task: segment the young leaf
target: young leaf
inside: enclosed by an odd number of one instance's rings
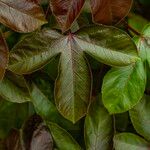
[[[76,19],[79,15],[82,8],[84,4],[85,0],[51,0],[50,2],[50,6],[54,15],[55,15],[57,20],[61,27],[63,32],[67,31],[71,26],[72,24]]]
[[[32,116],[26,121],[21,130],[22,135],[21,135],[24,147],[27,149],[25,150],[52,150],[53,148],[53,140],[48,128],[43,122],[43,120],[39,117],[41,116],[35,115]]]
[[[0,99],[0,139],[6,137],[11,128],[17,128],[19,129],[24,121],[30,114],[29,111],[29,103],[18,104],[16,103],[9,102],[1,98]]]
[[[89,150],[101,150],[99,149],[106,150],[111,149],[112,146],[111,145],[113,134],[113,120],[112,116],[110,116],[106,109],[101,106],[100,105],[97,101],[94,101],[91,105],[88,113],[85,120],[85,137],[86,149]]]
[[[0,33],[0,80],[2,80],[4,76],[6,68],[7,68],[9,55],[8,53],[8,49],[5,41],[3,37],[1,31]]]
[[[30,73],[39,69],[49,62],[51,59],[57,55],[60,55],[59,70],[59,75],[56,80],[55,85],[55,101],[57,108],[62,115],[66,118],[74,123],[76,122],[86,114],[90,98],[91,86],[91,82],[90,69],[87,61],[85,58],[84,51],[91,55],[96,59],[101,62],[111,65],[118,66],[123,66],[131,64],[136,62],[138,58],[135,45],[127,35],[123,32],[113,27],[94,26],[92,27],[88,27],[78,32],[77,35],[71,34],[66,36],[62,36],[55,31],[51,30],[43,30],[32,35],[28,36],[23,40],[14,48],[10,54],[10,58],[9,69],[14,72],[18,74],[23,74]],[[120,44],[119,42],[123,42],[125,44]]]
[[[2,82],[0,82],[0,96],[2,97],[8,101],[16,103],[23,103],[28,101],[32,101],[31,100],[28,89],[27,89],[25,81],[23,77],[21,76],[16,75],[8,72]]]
[[[46,21],[44,17],[44,14],[42,10],[39,5],[31,0],[0,0],[0,22],[5,25],[14,30],[18,32],[29,32],[33,31],[38,28],[42,25],[46,23]]]
[[[126,17],[130,10],[132,4],[132,0],[91,0],[91,5],[93,20],[97,23],[110,25],[116,23],[120,21],[125,17]]]
[[[131,120],[135,129],[136,129],[136,131],[148,140],[150,140],[150,108],[149,110],[150,104],[150,97],[146,95],[143,98],[134,108],[129,111],[130,113]]]
[[[78,144],[69,133],[60,127],[56,124],[49,122],[47,124],[49,128],[53,138],[56,145],[56,148],[63,150],[81,150],[80,146]]]
[[[114,141],[114,146],[115,150],[128,150],[126,149],[133,150],[149,150],[150,146],[145,140],[138,136],[130,133],[121,133],[116,135],[115,134]]]
[[[7,149],[5,150],[11,150],[9,149],[14,150],[24,150],[23,146],[22,145],[20,135],[20,131],[16,129],[12,129],[8,137],[5,139],[4,143],[5,149],[1,149],[3,150]]]
[[[102,96],[103,102],[105,106],[111,114],[117,113],[121,113],[127,111],[133,107],[139,102],[142,97],[143,96],[146,84],[146,74],[144,66],[142,62],[141,61],[137,61],[136,64],[121,68],[113,68],[108,72],[104,78],[103,84],[102,87]]]

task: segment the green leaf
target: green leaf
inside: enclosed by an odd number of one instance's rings
[[[104,78],[102,88],[102,99],[105,106],[111,114],[117,113],[121,113],[127,111],[133,107],[139,102],[142,97],[143,96],[146,84],[146,74],[144,66],[142,62],[140,61],[139,60],[136,64],[121,68],[113,68],[108,72]]]
[[[80,46],[84,51],[95,59],[105,64],[113,66],[125,66],[134,63],[138,60],[137,53],[137,49],[131,38],[124,32],[114,27],[98,26],[91,26],[83,28],[77,32],[78,37],[76,39],[77,44],[80,45]]]
[[[131,150],[149,150],[150,146],[145,140],[138,136],[130,133],[121,133],[116,135],[115,134],[114,141],[114,146],[115,150],[128,150],[126,149]]]
[[[9,56],[8,48],[6,42],[3,37],[2,33],[0,31],[0,80],[2,80],[4,76],[6,68],[7,68]]]
[[[150,96],[145,95],[140,102],[140,103],[137,104],[134,108],[129,111],[130,113],[131,120],[133,124],[134,127],[138,133],[144,137],[146,138],[144,139],[150,140],[150,108],[149,110],[150,106]]]
[[[61,150],[81,150],[80,146],[76,142],[69,133],[60,127],[56,124],[49,122],[47,124],[49,128],[55,143],[56,147],[57,148]]]
[[[4,98],[5,100],[16,103],[23,103],[29,101],[31,101],[30,95],[24,79],[22,76],[20,76],[13,74],[9,72],[8,72],[2,82],[0,82],[0,96]]]
[[[91,75],[89,66],[86,58],[85,57],[85,52],[93,56],[93,58],[99,61],[110,65],[117,66],[125,66],[136,62],[138,59],[135,45],[127,34],[117,29],[112,27],[96,26],[92,26],[83,29],[75,34],[71,34],[71,33],[66,36],[61,35],[55,31],[51,30],[43,30],[32,35],[28,36],[21,41],[13,50],[10,55],[9,69],[14,72],[18,74],[27,74],[35,71],[46,65],[54,57],[60,55],[59,66],[59,73],[55,83],[55,100],[56,106],[60,113],[67,119],[75,123],[87,113],[87,109],[89,104],[91,92]]]
[[[150,67],[150,24],[147,24],[144,28],[142,34],[142,36],[137,39],[136,38],[136,43],[138,48],[140,52],[140,55],[142,59],[142,61],[146,61]]]
[[[10,54],[10,60],[9,64],[8,69],[18,74],[29,74],[37,70],[42,67],[48,63],[49,63],[50,59],[58,54],[60,50],[59,49],[61,46],[62,42],[61,35],[55,31],[51,30],[47,30],[45,29],[40,32],[36,32],[28,36],[27,36],[16,45],[12,50]]]
[[[91,5],[93,20],[94,21],[97,23],[111,25],[116,23],[120,21],[125,17],[127,16],[131,8],[132,4],[133,1],[131,0],[91,0]]]
[[[136,14],[131,13],[131,14],[128,15],[128,24],[137,31],[140,32],[142,32],[143,29],[146,24],[148,24],[148,20],[147,20],[141,16]],[[134,35],[135,35],[132,31],[131,33]]]
[[[84,4],[85,0],[69,0],[65,1],[55,0],[51,0],[50,2],[50,6],[54,15],[55,15],[57,20],[61,27],[63,32],[67,31],[71,26],[74,21],[76,20],[79,15],[82,8]]]
[[[68,130],[76,130],[77,132],[78,128],[78,125],[77,127],[67,120],[60,115],[56,107],[51,101],[51,100],[47,98],[37,86],[33,83],[31,87],[30,85],[30,91],[32,99],[32,102],[34,106],[36,111],[44,120],[54,122],[62,126],[62,127],[67,129]]]
[[[30,114],[29,109],[29,103],[20,104],[9,102],[1,98],[0,99],[0,138],[2,138],[6,137],[6,136],[12,127],[13,128],[17,128],[19,129],[24,121],[28,116]]]
[[[100,149],[104,150],[108,150],[112,148],[111,142],[112,144],[113,130],[113,120],[112,116],[110,116],[106,109],[102,106],[96,101],[91,104],[91,105],[88,113],[85,120],[85,127],[84,131],[86,147],[87,150],[100,150]]]
[[[0,20],[1,23],[18,32],[29,32],[33,31],[38,28],[42,25],[46,23],[46,21],[44,17],[44,14],[42,10],[39,5],[34,2],[32,1],[34,0],[18,0],[14,1],[6,0],[0,0]]]

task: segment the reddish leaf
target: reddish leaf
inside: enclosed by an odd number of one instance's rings
[[[63,32],[67,31],[71,26],[72,24],[78,16],[79,15],[82,8],[84,4],[85,0],[51,0],[50,5],[51,8],[53,13],[56,17],[57,20],[61,27]]]
[[[46,21],[44,17],[44,14],[40,6],[37,3],[39,2],[36,0],[0,0],[0,22],[12,29],[18,32],[29,32],[33,31],[38,28],[42,25],[46,23]]]
[[[1,33],[0,34],[0,79],[1,81],[4,75],[5,71],[5,70],[7,66],[8,62],[8,49],[5,41]]]
[[[118,22],[125,17],[128,13],[130,9],[132,4],[132,0],[91,0],[91,6],[93,18],[93,20],[97,23],[105,24],[110,25]]]

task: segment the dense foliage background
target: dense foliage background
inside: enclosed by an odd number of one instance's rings
[[[0,104],[0,150],[79,150],[83,149],[92,150],[150,150],[150,47],[150,0],[42,0],[0,0]]]

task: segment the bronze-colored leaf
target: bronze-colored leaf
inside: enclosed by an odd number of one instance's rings
[[[53,148],[53,140],[48,128],[43,122],[43,121],[40,116],[36,115],[34,115],[30,117],[25,123],[23,127],[22,132],[23,142],[26,149],[27,150],[52,150]]]
[[[5,72],[8,62],[8,49],[5,41],[1,33],[0,34],[0,79],[1,81],[4,76]]]
[[[132,4],[132,0],[91,0],[91,5],[93,20],[94,22],[102,24],[110,25],[118,22],[125,17],[128,13],[130,9]]]
[[[72,24],[78,16],[79,15],[82,8],[84,4],[85,0],[51,0],[50,2],[50,6],[54,15],[55,15],[57,20],[61,27],[63,32],[64,32],[70,28]]]
[[[44,17],[44,14],[40,6],[32,0],[0,0],[0,22],[12,29],[18,32],[30,32],[36,29],[42,25],[46,23],[46,21]]]

